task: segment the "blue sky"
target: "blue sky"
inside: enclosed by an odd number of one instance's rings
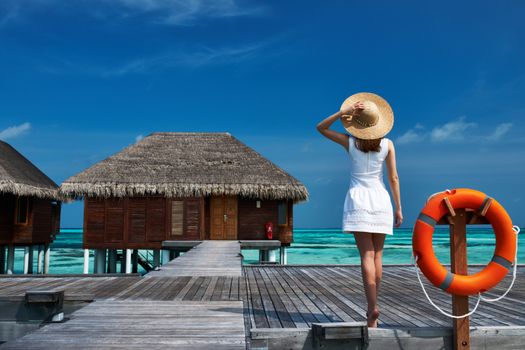
[[[525,5],[523,1],[464,1],[458,2],[386,1],[362,2],[340,1],[241,1],[125,0],[59,1],[51,0],[19,1],[0,1],[0,136],[19,150],[58,183],[154,131],[228,131],[304,182],[311,194],[309,202],[296,206],[295,227],[340,227],[344,198],[349,182],[349,163],[344,149],[321,136],[314,128],[319,121],[337,110],[346,97],[358,91],[374,91],[387,99],[395,111],[395,126],[389,136],[396,144],[406,227],[411,227],[427,196],[445,188],[471,187],[495,197],[507,208],[515,223],[524,225],[525,132],[525,27],[522,22]],[[61,220],[64,227],[82,226],[82,204],[65,204]],[[344,131],[338,122],[334,128]]]

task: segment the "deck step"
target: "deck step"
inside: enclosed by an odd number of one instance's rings
[[[368,328],[366,322],[331,322],[329,323],[312,323],[312,338],[314,349],[323,348],[330,344],[335,345],[334,342],[343,347],[344,343],[356,345],[360,348],[367,346],[369,341],[368,336]]]

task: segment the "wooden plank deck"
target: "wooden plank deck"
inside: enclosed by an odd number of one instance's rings
[[[0,298],[5,299],[23,297],[28,290],[65,290],[65,299],[75,299],[78,297],[89,296],[94,299],[105,299],[110,298],[118,294],[141,281],[143,277],[137,276],[127,277],[95,277],[88,275],[76,275],[78,276],[56,277],[4,277],[0,278]]]
[[[360,266],[301,266],[257,265],[244,267],[246,287],[242,298],[248,306],[249,314],[250,328],[297,328],[310,327],[313,322],[361,322],[366,320],[366,302],[362,286]],[[379,296],[380,326],[392,328],[419,327],[452,327],[451,319],[441,314],[431,306],[423,295],[412,266],[384,266],[382,283]],[[477,312],[471,318],[471,326],[525,326],[525,271],[519,267],[517,279],[512,291],[501,301],[494,303],[481,302]],[[434,301],[445,310],[451,311],[451,296],[425,282],[427,290]],[[510,283],[512,274],[509,274],[490,295],[496,296],[501,294]],[[477,298],[471,297],[470,302],[472,308]]]
[[[14,341],[6,343],[1,349],[60,349],[64,348],[105,349],[121,348],[132,349],[164,349],[168,348],[187,349],[246,349],[243,316],[243,306],[241,301],[194,302],[136,301],[101,300],[93,303],[73,313],[67,322],[50,324]]]
[[[364,321],[366,308],[359,266],[317,265],[302,266],[292,265],[255,265],[242,267],[243,276],[194,276],[153,275],[146,277],[72,277],[36,278],[32,277],[0,278],[0,299],[22,297],[28,289],[65,289],[66,300],[82,294],[92,294],[97,303],[106,302],[110,305],[146,305],[157,302],[161,305],[181,305],[192,303],[211,305],[216,302],[235,302],[243,308],[238,320],[243,321],[246,334],[275,330],[308,329],[315,322],[341,322]],[[380,288],[379,306],[381,311],[380,326],[384,329],[451,329],[451,320],[437,312],[426,300],[418,283],[412,266],[384,266],[382,284]],[[472,327],[503,327],[501,329],[525,325],[525,271],[520,265],[514,289],[502,301],[490,304],[482,301],[477,312],[471,318]],[[427,284],[427,290],[436,303],[450,311],[451,299],[449,295]],[[499,294],[510,284],[510,273],[495,290],[495,294]],[[144,322],[143,327],[154,328],[152,323]],[[57,328],[63,336],[68,328]],[[86,307],[80,311],[89,313],[90,308]],[[178,328],[176,321],[170,327]],[[471,298],[471,307],[476,299]],[[144,319],[151,317],[143,313]],[[156,329],[151,329],[153,335]]]
[[[197,301],[244,301],[250,322],[250,328],[272,328],[307,327],[316,322],[364,321],[366,308],[359,266],[302,266],[257,265],[243,267],[244,277],[222,276],[129,277],[106,277],[0,278],[0,298],[24,297],[26,290],[43,289],[64,289],[66,299],[73,299],[77,296],[90,295],[96,300]],[[383,281],[380,288],[379,305],[381,309],[381,324],[385,327],[433,327],[450,326],[450,320],[436,311],[425,299],[411,266],[384,266]],[[519,267],[517,279],[511,292],[502,300],[496,303],[482,303],[472,318],[472,326],[525,326],[525,272]],[[435,302],[446,310],[450,309],[450,296],[424,282],[428,291]],[[494,295],[501,293],[510,282],[510,273],[494,291]],[[472,296],[471,305],[476,300]]]
[[[241,253],[240,242],[236,240],[206,240],[179,257],[166,264],[161,266],[160,270],[151,272],[146,275],[147,277],[172,276],[233,276],[237,277],[242,275],[242,257]]]

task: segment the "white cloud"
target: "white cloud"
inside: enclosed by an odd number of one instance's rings
[[[427,134],[421,131],[425,129],[423,125],[419,123],[418,123],[411,129],[410,129],[396,139],[396,143],[401,144],[407,144],[411,143],[420,142],[424,140],[427,136]]]
[[[9,127],[1,131],[0,132],[0,139],[5,140],[15,138],[27,132],[31,129],[31,125],[28,121],[24,123],[19,125]]]
[[[210,48],[204,48],[201,50],[190,53],[186,53],[179,57],[179,63],[192,66],[201,66],[210,64],[233,63],[244,61],[254,56],[254,54],[267,45],[266,43],[258,43],[236,47]]]
[[[513,124],[508,122],[502,123],[494,127],[487,125],[485,126],[493,128],[493,132],[489,135],[478,133],[473,133],[472,129],[476,128],[478,124],[471,122],[467,122],[465,117],[461,117],[457,120],[448,122],[440,126],[435,127],[429,132],[424,131],[425,127],[419,123],[407,131],[396,139],[396,143],[401,144],[410,144],[424,141],[428,139],[434,142],[443,142],[450,141],[455,142],[498,141],[512,129]]]
[[[117,0],[121,5],[134,13],[148,13],[157,16],[157,22],[172,25],[191,25],[197,23],[199,19],[206,18],[219,18],[258,15],[264,13],[265,9],[261,6],[251,7],[245,5],[241,6],[234,0],[215,0],[211,1],[201,0]]]
[[[141,134],[137,136],[136,135],[135,142],[137,142],[141,141],[141,140],[145,137]]]
[[[422,133],[417,133],[414,129],[410,129],[402,135],[396,139],[396,143],[401,144],[406,144],[418,142],[422,141],[425,139],[426,135]]]
[[[128,74],[145,74],[157,70],[165,68],[171,68],[179,66],[194,68],[210,65],[225,64],[233,64],[248,60],[255,57],[260,50],[269,44],[265,42],[235,47],[211,48],[206,47],[192,52],[186,52],[170,53],[154,56],[136,59],[126,63],[118,67],[103,70],[102,75],[106,77],[127,75]]]
[[[475,123],[465,121],[466,117],[462,116],[458,120],[450,122],[438,127],[436,127],[431,131],[430,136],[431,140],[435,142],[456,141],[462,141],[466,139],[466,134],[464,133],[478,125]]]
[[[488,136],[487,139],[491,141],[495,141],[499,140],[506,134],[510,131],[513,125],[512,123],[502,123],[497,126],[493,133]]]
[[[70,11],[76,15],[86,15],[100,21],[110,21],[131,19],[140,15],[140,21],[156,24],[180,26],[191,26],[196,25],[207,19],[252,16],[259,16],[267,13],[267,6],[261,5],[249,4],[245,1],[231,0],[107,0],[75,1],[39,0],[25,1],[22,6],[20,0],[1,0],[0,5],[0,26],[8,24],[17,20],[27,18],[32,12],[57,10],[61,12]]]

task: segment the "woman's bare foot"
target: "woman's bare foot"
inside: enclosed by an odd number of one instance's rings
[[[372,311],[373,312],[367,312],[367,325],[369,328],[373,328],[377,327],[379,315],[379,311],[377,308]]]

